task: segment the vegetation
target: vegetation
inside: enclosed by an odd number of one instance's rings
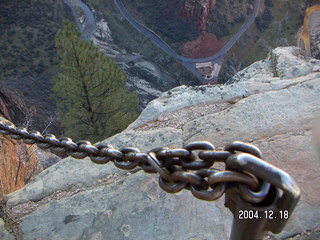
[[[55,33],[62,27],[62,19],[67,16],[71,16],[62,1],[25,0],[21,1],[17,0],[1,0],[0,5],[0,68],[3,75],[4,79],[26,77],[35,77],[45,73],[55,73],[58,59],[55,49],[54,42]]]
[[[235,0],[230,2],[230,4],[226,4],[224,1],[217,1],[215,7],[211,12],[209,18],[208,28],[208,32],[212,33],[216,35],[218,39],[225,38],[229,38],[238,31],[241,26],[252,12],[250,8],[251,0]]]
[[[126,6],[134,9],[134,11],[139,19],[141,19],[144,24],[145,25],[150,28],[159,35],[165,40],[169,43],[181,42],[185,42],[190,41],[196,38],[200,34],[198,27],[198,21],[196,17],[181,17],[181,14],[179,10],[179,1],[164,0],[160,1],[156,0],[131,0],[126,2]]]
[[[235,45],[228,55],[224,56],[226,60],[223,66],[220,82],[224,82],[233,75],[235,70],[241,69],[258,60],[265,58],[270,50],[278,46],[296,45],[296,35],[303,22],[303,18],[305,14],[305,9],[312,4],[319,4],[319,0],[293,0],[289,1],[275,0],[262,0],[262,6],[265,6],[259,14],[259,20],[249,28],[249,29]],[[113,6],[113,1],[108,2],[101,0],[85,0],[99,9],[103,9],[104,13],[103,17],[107,19],[116,43],[120,43],[123,47],[133,52],[138,52],[146,56],[149,60],[157,62],[160,66],[171,74],[176,74],[177,78],[182,79],[183,66],[173,65],[172,58],[160,57],[165,55],[159,48],[155,48],[153,43],[148,40],[123,19],[117,8]],[[211,11],[208,24],[208,31],[226,40],[232,36],[247,19],[252,11],[253,0],[238,0],[234,1],[228,1],[228,5],[225,1],[216,1],[216,8]],[[163,12],[155,8],[151,17],[157,19],[158,22],[165,21]],[[148,9],[135,10],[133,7],[130,12],[133,16],[143,18],[141,11],[147,12],[152,10]],[[168,42],[174,49],[178,49],[184,43],[177,43],[175,44]],[[148,6],[149,0],[139,0],[144,6]],[[133,6],[132,1],[126,0],[126,6]],[[168,59],[164,62],[158,61],[158,59]],[[222,74],[227,71],[229,74]],[[189,24],[189,29],[193,26]],[[149,20],[149,23],[154,20]],[[185,84],[190,84],[190,81]],[[146,23],[147,26],[152,27]]]
[[[256,25],[259,30],[259,31],[263,32],[264,31],[270,27],[272,22],[272,13],[270,8],[266,7],[262,15],[256,18],[255,21]]]
[[[40,0],[1,0],[0,5],[0,70],[1,74],[0,79],[9,80],[28,76],[28,80],[24,78],[15,87],[23,86],[22,92],[29,87],[30,89],[23,94],[28,96],[45,95],[39,85],[37,76],[42,76],[48,73],[56,74],[58,59],[54,43],[54,37],[58,29],[62,28],[62,18],[67,16],[72,17],[72,15],[62,1]],[[261,32],[256,24],[252,25],[249,30],[233,48],[226,60],[223,68],[230,68],[227,61],[231,59],[238,70],[256,61],[265,57],[272,47],[288,45],[296,45],[296,33],[302,25],[306,7],[315,4],[319,4],[319,0],[293,0],[289,1],[277,0],[264,0],[264,6],[271,10],[272,18],[271,24]],[[143,35],[135,30],[121,15],[113,1],[97,0],[83,0],[96,9],[96,14],[106,19],[112,31],[113,38],[118,46],[132,52],[138,52],[148,60],[155,62],[171,76],[185,84],[193,84],[197,81],[180,65],[162,51]],[[216,7],[209,16],[208,31],[213,33],[222,38],[227,38],[237,31],[238,27],[242,25],[242,20],[250,14],[251,10],[245,11],[245,7],[238,9],[239,6],[245,6],[252,4],[253,0],[236,0],[234,1],[216,1]],[[168,3],[173,4],[178,1],[157,1],[158,6],[151,11],[152,5],[149,0],[127,0],[126,5],[141,3],[145,8],[135,12],[133,8],[129,10],[132,14],[141,18],[150,27],[156,23],[161,23],[174,38],[180,37],[174,29],[176,20],[172,15],[170,21],[172,26],[166,26],[164,22],[169,10],[161,8]],[[186,22],[184,26],[186,35],[181,35],[188,39],[198,23],[194,22],[190,24]],[[183,43],[170,43],[174,49],[179,49]],[[142,16],[149,13],[148,18]],[[166,34],[153,29],[160,34]],[[264,8],[259,15],[262,16]],[[49,82],[44,79],[42,83]]]
[[[95,11],[99,18],[103,18],[107,21],[110,28],[112,32],[112,36],[116,45],[123,49],[125,49],[129,52],[135,52],[143,55],[145,59],[154,62],[159,65],[162,71],[166,72],[177,81],[183,81],[183,84],[191,85],[197,83],[198,81],[195,77],[188,72],[183,66],[176,62],[173,58],[168,55],[158,47],[150,40],[141,33],[135,29],[132,25],[125,20],[115,4],[114,1],[96,0],[82,0],[87,4],[95,9],[99,9],[101,11]],[[171,44],[171,48],[177,49],[181,47],[181,44]]]
[[[10,98],[16,97],[20,103],[23,102],[27,105],[26,111],[22,114],[14,115],[12,120],[18,124],[22,124],[28,119],[32,119],[31,129],[43,130],[47,124],[48,119],[55,115],[54,113],[55,109],[54,102],[49,98],[51,86],[50,79],[58,72],[58,55],[56,51],[54,39],[57,31],[62,28],[64,18],[72,19],[72,14],[69,9],[62,1],[42,0],[0,0],[0,71],[1,87],[12,93]],[[59,125],[55,121],[48,130],[59,134],[60,129]]]
[[[53,86],[53,97],[57,105],[58,117],[65,129],[65,134],[77,139],[87,138],[93,141],[98,141],[122,131],[137,115],[138,97],[124,88],[126,76],[116,64],[102,53],[90,42],[83,41],[74,24],[65,20],[64,29],[59,31],[56,37],[56,46],[61,59],[60,66],[63,71],[52,80]]]
[[[264,3],[266,7],[273,7],[273,0],[265,0]]]
[[[259,23],[253,24],[232,49],[230,54],[226,57],[225,63],[223,66],[220,82],[224,82],[234,75],[236,71],[230,71],[232,68],[237,70],[242,69],[256,61],[266,58],[266,57],[270,50],[279,46],[297,46],[297,33],[302,26],[305,14],[305,10],[309,7],[315,4],[319,4],[319,0],[293,0],[289,1],[275,0],[270,1],[266,0],[264,2],[266,7],[259,15],[257,19],[261,19],[263,15],[272,15],[271,23],[267,18],[266,25],[259,29]],[[265,9],[269,9],[270,12],[266,14]]]

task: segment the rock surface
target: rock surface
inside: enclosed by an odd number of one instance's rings
[[[177,195],[169,195],[160,190],[155,176],[150,176],[143,173],[137,173],[117,182],[84,192],[78,194],[69,198],[59,200],[42,207],[32,214],[22,218],[22,231],[26,240],[37,238],[48,239],[111,239],[115,240],[126,239],[135,239],[139,240],[150,239],[178,239],[180,240],[191,239],[196,236],[200,239],[209,239],[213,234],[218,239],[223,239],[230,231],[229,227],[231,223],[230,213],[227,211],[220,211],[223,206],[222,200],[217,204],[205,203],[192,197],[189,193],[185,193]],[[190,224],[193,222],[201,224],[201,233],[198,232],[198,226]],[[172,227],[168,228],[168,219],[171,223]]]
[[[47,169],[40,173],[32,182],[16,192],[7,195],[5,198],[9,207],[29,201],[38,201],[60,190],[71,190],[79,188],[88,187],[98,180],[106,177],[111,174],[120,172],[120,170],[112,166],[112,164],[100,165],[92,163],[87,157],[83,160],[79,160],[69,157]],[[182,145],[181,136],[182,132],[179,130],[167,128],[168,129],[155,130],[141,133],[134,131],[129,131],[115,135],[102,143],[111,144],[117,148],[122,148],[133,145],[140,146],[141,151],[145,151],[154,148],[163,144],[170,146],[177,147]]]
[[[313,59],[305,59],[296,48],[281,48],[274,50],[268,59],[255,63],[237,74],[227,85],[190,88],[183,86],[162,94],[160,98],[151,102],[138,120],[125,131],[106,140],[105,143],[111,143],[116,147],[137,146],[146,151],[161,146],[180,147],[191,141],[207,140],[220,147],[234,140],[248,141],[258,146],[264,154],[264,159],[289,173],[298,183],[302,191],[301,199],[289,222],[282,233],[268,239],[283,239],[308,230],[318,229],[320,220],[320,163],[312,136],[312,123],[320,109],[320,73],[313,70],[320,63]],[[208,239],[228,239],[232,217],[230,213],[223,205],[223,199],[210,203],[195,199],[190,192],[184,191],[178,194],[170,195],[162,191],[157,184],[157,176],[146,174],[142,172],[125,174],[109,165],[101,166],[92,164],[87,160],[81,161],[68,158],[47,169],[21,190],[6,196],[7,206],[11,207],[12,213],[20,218],[23,239],[153,239],[201,240]],[[180,120],[186,116],[187,120]]]
[[[0,239],[3,240],[13,240],[15,239],[13,235],[12,235],[5,229],[5,225],[4,221],[0,218]]]
[[[32,180],[37,174],[43,170],[42,165],[37,154],[34,154],[37,148],[34,146],[28,148],[25,144],[18,142],[0,134],[0,201],[4,195],[17,190],[21,188],[28,182]],[[5,119],[0,117],[0,122],[5,122]]]
[[[172,112],[182,108],[207,102],[223,103],[230,102],[235,102],[235,100],[260,93],[284,89],[292,85],[319,78],[320,74],[316,69],[320,64],[320,60],[310,59],[306,59],[301,53],[301,49],[294,47],[287,47],[285,48],[278,48],[272,51],[269,57],[265,60],[257,62],[246,68],[235,75],[226,85],[200,86],[193,87],[181,86],[170,90],[164,93],[158,98],[149,103],[139,116],[137,120],[130,125],[127,129],[133,129],[155,119],[160,115]]]

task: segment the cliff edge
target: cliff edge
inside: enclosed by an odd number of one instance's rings
[[[303,56],[299,48],[287,47],[274,49],[267,59],[257,62],[238,73],[226,85],[191,87],[181,86],[164,93],[158,98],[149,103],[138,119],[124,131],[104,141],[118,148],[133,146],[145,151],[161,146],[180,147],[192,141],[205,140],[212,142],[218,148],[234,140],[250,142],[258,146],[264,154],[264,159],[288,172],[298,183],[302,191],[301,199],[284,231],[269,239],[285,239],[307,230],[314,230],[314,235],[319,237],[320,207],[320,183],[320,163],[313,139],[313,125],[320,110],[320,61]],[[157,182],[157,176],[135,171],[127,172],[116,169],[112,164],[98,165],[91,163],[89,159],[79,160],[68,158],[45,170],[23,188],[6,196],[6,208],[18,219],[21,237],[26,240],[37,239],[173,239],[181,240],[228,239],[232,222],[232,215],[223,205],[223,199],[213,202],[205,202],[194,198],[188,190],[174,195],[168,194],[161,190]]]

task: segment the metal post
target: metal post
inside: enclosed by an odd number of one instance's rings
[[[269,223],[270,219],[268,219],[268,214],[266,215],[265,213],[269,213],[269,211],[274,211],[275,207],[276,200],[270,205],[266,207],[258,207],[251,204],[245,201],[241,198],[239,194],[234,194],[232,197],[236,203],[233,209],[233,221],[231,233],[230,240],[263,240],[267,231],[269,230]]]

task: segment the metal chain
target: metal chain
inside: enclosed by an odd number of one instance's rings
[[[247,172],[240,172],[213,168],[214,162],[220,162],[225,163],[228,158],[236,152],[242,152],[249,153],[259,158],[263,157],[260,151],[257,147],[250,144],[241,142],[234,142],[226,146],[224,151],[218,151],[210,142],[193,142],[186,145],[182,148],[171,149],[166,147],[154,149],[146,153],[140,152],[139,148],[127,147],[120,150],[116,149],[111,145],[99,144],[92,144],[88,141],[73,142],[71,138],[65,137],[58,139],[52,134],[43,135],[37,131],[29,131],[24,128],[16,127],[11,123],[0,123],[0,134],[8,135],[12,138],[18,140],[22,139],[25,144],[36,144],[39,148],[48,149],[55,154],[60,155],[68,155],[78,159],[89,157],[91,161],[97,164],[105,164],[112,161],[116,167],[126,170],[131,170],[137,167],[141,167],[146,173],[157,173],[160,175],[159,180],[159,184],[162,189],[169,193],[176,193],[184,189],[190,190],[195,197],[207,201],[213,201],[219,198],[227,191],[238,191],[243,198],[250,202],[255,203],[263,201],[268,193],[270,184],[261,181],[253,175]]]

